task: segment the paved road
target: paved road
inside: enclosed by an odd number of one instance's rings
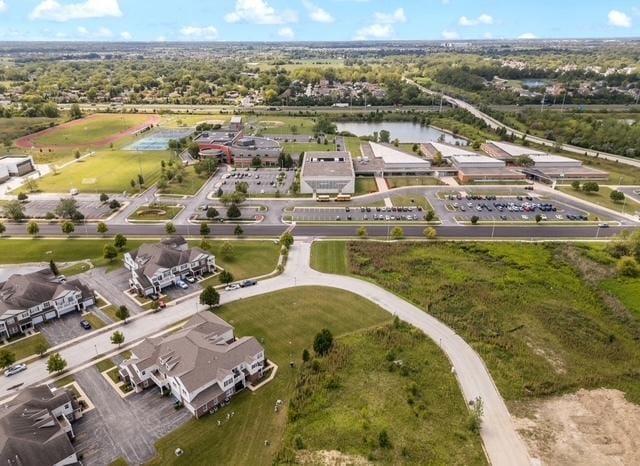
[[[440,345],[455,369],[465,400],[471,400],[481,396],[485,405],[485,415],[481,433],[491,464],[509,466],[530,464],[530,459],[523,441],[516,432],[507,408],[483,362],[475,351],[448,327],[422,310],[391,293],[368,282],[353,278],[319,273],[309,267],[311,240],[297,241],[290,254],[285,272],[277,277],[260,282],[257,286],[229,292],[222,292],[221,304],[297,286],[325,286],[342,289],[358,294],[374,302],[386,310],[419,328]],[[129,344],[163,330],[202,309],[196,297],[156,314],[149,314],[133,321],[121,328]],[[99,354],[106,354],[114,350],[107,333],[89,338],[61,351],[62,356],[67,360],[71,369],[87,364]],[[45,360],[38,360],[30,365],[28,370],[13,377],[0,379],[0,398],[14,393],[11,387],[17,384],[27,385],[41,382],[48,378]]]
[[[452,106],[464,109],[483,121],[490,127],[494,129],[500,128],[504,128],[508,135],[513,135],[519,138],[525,137],[528,141],[541,145],[549,147],[556,147],[557,142],[534,136],[525,134],[508,126],[483,112],[471,104],[462,100],[447,95],[441,94],[445,101]],[[567,144],[563,144],[562,149],[567,152],[595,157],[617,162],[636,167],[640,167],[640,160],[621,156],[604,152],[588,149]],[[441,95],[407,78],[404,78],[406,82],[413,84],[422,91],[430,95]]]

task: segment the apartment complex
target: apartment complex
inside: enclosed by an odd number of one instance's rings
[[[78,280],[61,281],[53,275],[49,269],[44,269],[40,271],[28,274],[14,274],[5,282],[0,284],[0,338],[7,338],[21,334],[41,323],[58,318],[65,314],[72,312],[81,312],[95,304],[95,294]]]
[[[79,459],[71,442],[75,435],[71,423],[82,417],[82,411],[70,390],[52,390],[46,386],[26,388],[12,400],[5,403],[0,411],[0,461],[3,465],[12,466],[43,465],[65,466],[79,464]]]
[[[181,235],[154,244],[143,244],[139,249],[124,254],[124,266],[132,273],[129,282],[130,286],[140,294],[146,296],[160,292],[165,288],[173,285],[187,276],[199,277],[216,271],[215,257],[207,252],[199,248],[189,248],[186,240]]]
[[[206,311],[195,314],[187,323],[182,330],[164,337],[148,338],[133,349],[131,357],[121,364],[119,372],[122,379],[133,386],[136,392],[152,386],[158,386],[163,393],[167,389],[174,398],[188,409],[196,418],[200,417],[229,399],[248,385],[262,378],[266,360],[264,349],[254,337],[235,338],[233,327],[213,313]]]

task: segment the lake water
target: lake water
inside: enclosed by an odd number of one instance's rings
[[[444,135],[444,142],[451,144],[468,145],[466,140],[456,137],[429,126],[423,126],[409,122],[386,122],[378,123],[356,122],[346,122],[344,123],[337,123],[337,128],[339,132],[345,131],[353,134],[357,136],[369,136],[376,132],[383,130],[389,131],[391,140],[398,139],[400,143],[422,143],[438,141],[441,136]]]

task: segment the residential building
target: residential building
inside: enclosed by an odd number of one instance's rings
[[[207,252],[199,248],[189,248],[185,239],[179,235],[159,243],[151,244],[143,244],[139,249],[125,254],[124,259],[125,268],[132,272],[128,284],[140,294],[147,296],[155,293],[159,293],[165,288],[173,285],[187,276],[199,277],[216,271],[215,257]]]
[[[59,318],[63,315],[73,312],[81,312],[95,304],[95,294],[78,280],[62,281],[52,274],[48,268],[40,271],[28,274],[14,274],[5,282],[0,284],[0,338],[8,338],[25,332],[44,322]]]
[[[71,390],[53,390],[46,386],[28,388],[22,391],[12,400],[4,403],[0,413],[0,463],[9,466],[45,465],[62,466],[79,464],[79,459],[71,442],[75,435],[71,423],[82,417],[82,412]]]
[[[354,194],[355,190],[355,172],[350,152],[344,151],[329,151],[325,152],[306,152],[304,155],[302,168],[300,176],[300,192],[306,194],[322,195],[331,194]]]
[[[197,313],[187,322],[182,330],[163,337],[148,338],[132,349],[131,357],[121,363],[119,371],[121,378],[132,385],[136,392],[155,385],[163,392],[167,389],[174,398],[184,406],[197,418],[202,416],[246,387],[262,378],[265,367],[265,350],[254,337],[235,338],[233,327],[213,313],[206,311]]]
[[[364,174],[384,176],[403,175],[427,175],[432,173],[431,163],[427,160],[407,153],[398,149],[392,145],[370,142],[362,145],[361,149],[363,155],[356,160],[355,169],[358,174]]]

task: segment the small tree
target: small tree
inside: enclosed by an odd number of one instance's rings
[[[109,199],[109,196],[105,193],[101,193],[100,196],[100,200],[102,203],[106,203]]]
[[[213,286],[209,285],[204,289],[200,295],[200,303],[209,307],[210,309],[218,305],[220,300],[220,296],[217,290]]]
[[[2,222],[0,222],[0,236],[4,234],[6,230],[6,227],[4,223]]]
[[[117,234],[114,239],[114,246],[120,250],[124,249],[127,243],[127,239],[124,235],[120,234]]]
[[[49,348],[49,345],[45,342],[40,342],[36,345],[35,349],[36,353],[41,357],[43,357]]]
[[[357,233],[358,237],[363,239],[368,237],[368,233],[367,229],[363,226],[360,226],[357,231]]]
[[[4,213],[6,217],[13,220],[17,222],[22,221],[25,217],[24,208],[20,201],[14,200],[16,201],[8,201],[4,208]]]
[[[401,227],[397,226],[391,230],[391,237],[396,240],[399,240],[404,238],[404,231]]]
[[[436,229],[432,227],[427,227],[423,232],[424,235],[427,239],[432,240],[436,239],[437,237],[437,233]]]
[[[226,242],[221,245],[219,253],[224,260],[229,261],[233,260],[235,255],[235,251],[233,246],[230,242]]]
[[[572,188],[577,191],[578,190],[580,190],[581,186],[581,185],[580,181],[576,180],[571,183]]]
[[[479,221],[479,217],[476,215],[475,215],[471,217],[471,222],[473,225],[477,225],[478,221]]]
[[[289,232],[287,230],[280,238],[280,244],[287,249],[289,249],[294,243],[294,239],[293,235]]]
[[[114,199],[112,199],[109,203],[109,208],[112,210],[116,210],[120,208],[121,206],[120,202],[118,200]]]
[[[482,419],[484,412],[484,405],[483,401],[481,397],[477,397],[474,401],[469,417],[468,426],[471,431],[475,433],[479,433],[481,428],[482,423]]]
[[[206,214],[207,218],[212,219],[213,219],[219,216],[219,214],[218,210],[212,207],[209,207],[207,210]]]
[[[108,231],[108,227],[106,223],[104,222],[99,222],[97,225],[96,229],[99,234],[103,235],[107,233]]]
[[[237,204],[233,203],[229,206],[229,207],[227,211],[227,217],[231,219],[238,218],[240,218],[242,214]]]
[[[425,215],[425,221],[430,222],[434,220],[435,218],[435,212],[432,210],[428,210]]]
[[[333,336],[329,329],[323,329],[314,337],[313,348],[317,355],[323,356],[327,354],[332,349],[333,343]]]
[[[63,233],[68,235],[74,232],[75,228],[74,224],[72,222],[66,221],[61,225],[61,229]]]
[[[167,222],[165,226],[165,230],[168,235],[172,235],[176,233],[176,229],[175,225],[171,222]]]
[[[625,199],[625,195],[623,192],[616,190],[610,192],[610,198],[613,202],[617,203],[622,203]]]
[[[540,214],[536,214],[535,219],[536,223],[539,224],[542,220],[542,216]]]
[[[121,320],[126,324],[128,319],[130,315],[130,313],[127,307],[123,305],[122,305],[117,309],[115,314],[117,318]]]
[[[22,202],[26,201],[28,199],[28,195],[26,194],[27,193],[21,192],[17,195],[17,199]]]
[[[630,256],[624,256],[617,261],[616,268],[618,273],[622,276],[634,278],[640,276],[640,266],[635,258]]]
[[[49,373],[57,373],[61,372],[65,369],[67,365],[67,361],[58,353],[54,353],[49,356],[47,363],[47,369]]]
[[[586,193],[591,193],[598,192],[600,188],[597,182],[586,182],[582,184],[582,191]]]
[[[234,281],[234,277],[231,272],[227,271],[228,270],[223,270],[220,275],[220,281],[225,284],[228,284]]]
[[[12,365],[16,360],[15,354],[14,353],[7,350],[1,350],[0,353],[0,368],[4,369]]]
[[[112,344],[117,345],[119,349],[125,340],[125,338],[124,334],[120,331],[116,331],[111,335],[110,339]]]
[[[118,252],[116,248],[112,245],[108,244],[105,244],[103,248],[103,257],[111,262],[118,256]]]
[[[236,225],[236,226],[234,229],[234,235],[237,236],[241,236],[244,232],[244,231],[240,225]]]
[[[202,223],[200,226],[200,235],[203,236],[207,236],[209,235],[211,231],[209,225],[206,223]]]
[[[58,276],[59,274],[59,270],[54,260],[52,258],[49,263],[49,267],[51,272],[54,276]]]
[[[37,236],[39,233],[39,227],[38,223],[34,221],[30,221],[27,225],[27,233],[33,236]]]
[[[383,430],[379,432],[378,438],[378,442],[380,447],[386,449],[388,449],[392,447],[391,441],[388,433],[387,430],[383,429]]]
[[[305,348],[302,353],[302,359],[304,363],[305,363],[309,362],[311,358],[309,350]]]

